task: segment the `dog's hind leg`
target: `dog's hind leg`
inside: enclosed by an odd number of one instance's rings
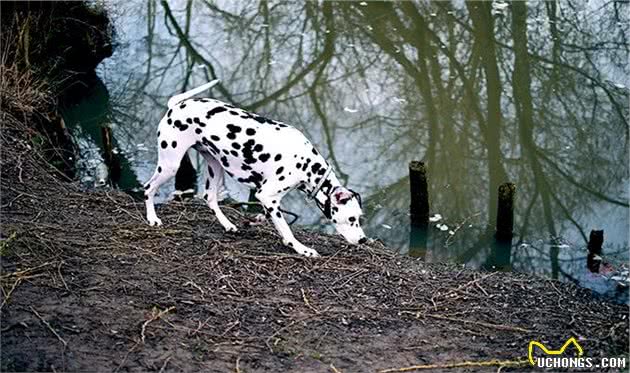
[[[224,171],[219,162],[208,152],[200,152],[206,161],[207,163],[207,173],[204,188],[204,196],[203,196],[212,212],[217,218],[219,222],[227,232],[236,232],[237,228],[224,214],[219,207],[218,202],[218,194],[223,184],[224,176]]]
[[[144,195],[145,195],[146,217],[150,225],[160,226],[162,222],[157,216],[154,205],[154,197],[159,187],[173,177],[176,173],[183,157],[187,150],[185,146],[176,147],[176,142],[173,142],[165,147],[161,145],[158,151],[158,163],[155,172],[148,182],[144,186],[145,190]]]

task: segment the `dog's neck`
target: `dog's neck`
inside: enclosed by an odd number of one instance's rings
[[[341,185],[334,172],[335,171],[331,171],[321,185],[319,189],[316,193],[314,197],[318,202],[319,204],[324,205],[329,196],[333,189]],[[308,187],[308,191],[311,192],[317,188],[318,184],[313,179],[307,183]],[[331,167],[328,163],[326,170]]]

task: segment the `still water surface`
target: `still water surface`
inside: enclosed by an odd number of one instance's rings
[[[625,302],[628,292],[606,278],[627,274],[628,252],[628,85],[628,5],[613,1],[501,2],[375,2],[139,1],[108,1],[116,26],[117,52],[98,67],[101,81],[80,104],[67,110],[66,118],[81,144],[85,186],[100,188],[103,182],[131,191],[152,175],[156,160],[156,128],[169,97],[218,77],[223,83],[209,94],[217,98],[300,128],[335,168],[341,181],[362,194],[366,207],[365,231],[403,254],[412,253],[433,262],[452,261],[476,267],[521,271],[578,283]],[[428,165],[431,212],[442,217],[433,221],[425,243],[410,234],[408,164],[412,160],[423,160]],[[511,247],[499,249],[492,246],[486,228],[493,225],[497,186],[508,180],[516,184],[515,235]],[[605,276],[588,273],[585,266],[587,240],[591,229],[604,229]],[[299,192],[286,198],[285,208],[299,214],[298,224],[331,232],[316,207],[306,204]],[[112,128],[114,154],[121,171],[108,174],[106,150],[103,144],[103,126]],[[248,191],[230,180],[226,185],[229,197],[247,201]],[[161,200],[168,201],[173,185],[162,189]],[[191,151],[191,162],[197,168],[202,161]]]

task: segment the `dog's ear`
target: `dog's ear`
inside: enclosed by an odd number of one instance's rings
[[[332,194],[332,195],[335,199],[335,203],[338,204],[344,204],[350,199],[353,197],[353,193],[349,190],[345,188],[341,187],[338,187]],[[336,190],[339,189],[339,191]]]
[[[362,208],[362,200],[360,194],[350,189],[349,190],[355,198],[356,197],[359,204],[360,208]]]

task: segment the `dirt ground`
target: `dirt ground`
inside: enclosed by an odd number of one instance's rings
[[[271,225],[249,226],[239,211],[226,207],[227,215],[241,227],[237,234],[226,234],[202,202],[170,203],[157,210],[165,224],[162,228],[149,227],[143,219],[144,205],[119,192],[83,192],[73,183],[60,181],[32,150],[26,130],[4,113],[2,119],[2,202],[1,280],[3,295],[1,310],[1,367],[3,371],[165,371],[254,372],[260,371],[335,372],[404,371],[398,369],[418,365],[433,371],[530,371],[526,351],[530,340],[540,341],[551,348],[558,348],[571,336],[576,336],[588,357],[628,355],[628,306],[605,303],[576,286],[523,274],[480,272],[453,265],[428,264],[413,258],[394,255],[377,243],[362,248],[350,247],[338,238],[294,228],[297,237],[323,254],[322,259],[306,259],[283,247]]]

